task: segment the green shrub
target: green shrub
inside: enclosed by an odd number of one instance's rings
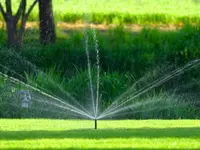
[[[4,73],[8,74],[14,77],[19,78],[19,79],[24,80],[24,78],[20,76],[24,76],[25,78],[25,72],[30,73],[34,73],[36,72],[36,68],[35,65],[34,65],[21,56],[21,55],[12,49],[7,48],[4,47],[0,48],[0,71]]]
[[[133,33],[124,29],[122,25],[114,29],[111,29],[107,32],[97,32],[97,37],[99,41],[100,55],[101,62],[101,67],[103,71],[110,71],[129,72],[136,77],[141,77],[145,72],[147,68],[157,66],[157,64],[162,64],[166,62],[182,64],[184,64],[191,60],[196,59],[200,57],[200,46],[199,42],[200,36],[200,31],[199,27],[195,27],[190,25],[187,25],[182,29],[175,31],[161,31],[158,29],[153,29],[145,28],[139,33]],[[58,67],[62,74],[66,73],[70,76],[76,73],[74,65],[78,68],[86,68],[86,61],[84,40],[84,36],[82,31],[72,31],[68,33],[63,33],[62,32],[62,38],[58,38],[57,43],[53,45],[52,44],[44,46],[40,45],[33,33],[27,33],[26,37],[30,38],[31,42],[25,40],[24,51],[22,52],[22,56],[34,64],[42,69],[51,68],[55,66]],[[94,44],[92,38],[92,34],[89,30],[89,48],[91,56],[90,56],[92,64],[95,64],[96,58],[96,53],[94,50]],[[67,34],[65,38],[63,34]]]
[[[8,78],[3,78],[5,77],[0,76],[0,117],[3,118],[21,118],[22,116],[22,112],[20,107],[21,103],[17,96],[16,98],[16,96],[15,93],[17,89],[16,87],[19,85],[13,85],[11,82],[10,83]]]

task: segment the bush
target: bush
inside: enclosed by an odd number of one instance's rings
[[[101,68],[103,71],[120,72],[128,72],[132,74],[137,78],[139,78],[146,72],[147,68],[151,67],[153,68],[160,64],[162,65],[163,63],[168,62],[172,64],[184,64],[191,60],[196,59],[200,57],[200,46],[199,42],[200,36],[200,28],[188,25],[183,28],[183,29],[175,31],[161,31],[157,29],[150,29],[146,28],[141,31],[141,33],[136,34],[126,30],[121,26],[115,29],[111,29],[107,32],[98,32],[97,37],[99,41]],[[73,76],[76,72],[76,67],[85,69],[87,65],[84,46],[84,36],[82,32],[77,31],[73,31],[66,34],[66,38],[63,37],[58,39],[56,44],[52,45],[41,46],[39,42],[35,42],[36,39],[33,37],[32,41],[35,41],[24,45],[24,51],[22,52],[22,56],[38,66],[42,69],[50,68],[55,67],[59,68],[60,72],[66,75]],[[89,30],[89,48],[91,56],[90,56],[92,64],[95,64],[96,58],[96,54],[94,50],[94,43],[92,39],[92,34]]]
[[[21,118],[22,116],[22,112],[20,106],[21,106],[21,102],[19,98],[17,97],[16,97],[15,93],[17,89],[16,90],[17,85],[14,85],[10,82],[9,82],[8,78],[3,78],[5,77],[0,76],[0,117],[3,118]]]
[[[20,54],[15,52],[14,50],[3,47],[1,48],[0,49],[0,72],[2,72],[17,78],[24,81],[25,74],[24,73],[26,72],[32,74],[30,73],[35,73],[37,71],[35,65],[34,65],[21,56]]]

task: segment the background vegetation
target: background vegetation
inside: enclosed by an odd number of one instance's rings
[[[56,21],[65,21],[70,22],[83,21],[85,12],[89,14],[91,22],[96,23],[112,23],[116,24],[123,23],[137,23],[144,24],[153,23],[172,24],[170,23],[177,24],[181,24],[184,22],[199,23],[200,19],[199,15],[200,11],[200,2],[197,0],[166,0],[168,1],[162,0],[156,0],[158,1],[150,0],[133,0],[135,1],[129,0],[125,1],[121,0],[108,0],[110,1],[104,0],[99,1],[87,0],[56,0],[58,1],[53,1],[54,11]],[[38,19],[38,7],[36,6],[30,16],[28,20],[37,21]],[[13,0],[14,8],[16,10],[21,0]],[[34,0],[29,0],[27,5],[31,5]]]
[[[84,13],[88,12],[88,23],[114,24],[118,26],[107,28],[106,26],[104,30],[97,30],[97,37],[99,42],[100,56],[100,90],[102,94],[103,106],[105,108],[112,103],[113,100],[139,79],[154,70],[157,72],[161,71],[161,74],[166,74],[168,66],[172,70],[187,63],[188,62],[200,58],[200,29],[199,25],[200,19],[199,13],[200,3],[196,0],[170,0],[166,1],[162,0],[155,1],[147,0],[124,1],[122,0],[98,1],[84,0],[86,1],[74,0],[59,0],[53,2],[54,14],[56,22],[75,23],[72,25],[82,24],[84,20]],[[41,44],[39,40],[39,29],[33,26],[26,30],[22,47],[8,47],[5,27],[0,28],[0,71],[14,77],[31,84],[39,86],[59,96],[64,97],[66,93],[60,91],[68,91],[82,103],[88,98],[88,83],[86,58],[84,46],[84,33],[83,29],[70,29],[56,28],[57,38],[56,42],[51,44]],[[140,112],[128,117],[140,119],[149,118],[199,118],[199,83],[200,75],[199,69],[198,67],[171,81],[148,94],[150,100],[166,94],[170,96],[165,103],[149,105],[148,107],[161,106],[149,112]],[[24,116],[22,109],[17,113],[13,113],[17,110],[13,106],[9,106],[11,98],[7,92],[12,95],[12,88],[7,87],[5,83],[1,81],[1,89],[4,94],[0,96],[2,103],[7,102],[0,106],[1,110],[0,117],[12,117],[19,118],[31,116]],[[91,57],[93,79],[95,79],[96,57],[92,32],[89,28],[89,46]],[[160,110],[165,105],[173,105],[173,102],[181,101],[183,98],[184,106]],[[29,21],[38,21],[38,7],[35,7],[29,17]],[[138,23],[142,30],[133,31],[126,26]],[[13,7],[15,11],[17,10],[20,0],[13,0]],[[34,117],[50,117],[42,112],[38,112]],[[176,95],[186,94],[190,96],[181,97],[170,94],[176,89]],[[59,114],[50,116],[53,118],[67,118]],[[164,24],[165,30],[161,29],[161,24]],[[28,6],[34,1],[28,1]]]

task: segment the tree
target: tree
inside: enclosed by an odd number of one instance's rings
[[[0,12],[1,12],[6,23],[7,34],[8,40],[8,45],[11,46],[21,45],[23,41],[23,36],[25,29],[26,22],[32,10],[36,4],[37,4],[38,0],[34,0],[34,1],[26,13],[26,6],[27,1],[25,0],[21,0],[21,2],[17,11],[15,15],[13,15],[12,9],[12,5],[11,0],[5,0],[6,12],[4,9],[0,1]],[[17,28],[17,25],[20,19],[21,17],[21,23],[19,28]]]
[[[56,39],[55,27],[54,20],[52,5],[52,0],[39,0],[39,9],[40,25],[40,40],[42,44],[54,43]]]

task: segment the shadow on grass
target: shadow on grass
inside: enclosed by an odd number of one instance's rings
[[[58,139],[68,138],[79,139],[99,139],[120,138],[171,138],[189,138],[200,139],[200,127],[197,127],[193,128],[145,128],[125,129],[100,129],[96,130],[90,129],[70,130],[62,131],[49,131],[45,130],[27,131],[0,131],[0,140],[14,140],[35,139],[45,139],[49,138]]]

